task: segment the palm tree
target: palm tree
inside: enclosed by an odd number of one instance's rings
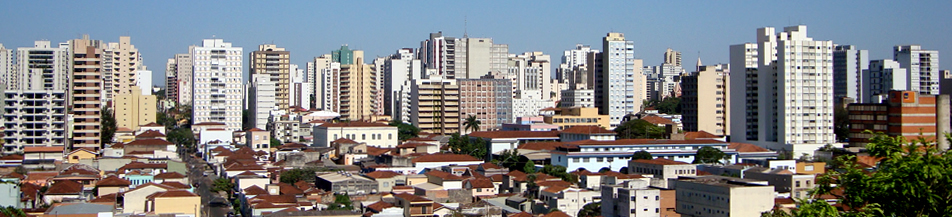
[[[469,115],[466,119],[464,123],[465,128],[464,130],[472,132],[474,132],[478,131],[481,123],[475,116],[471,115]]]

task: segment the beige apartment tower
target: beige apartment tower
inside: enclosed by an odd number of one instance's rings
[[[351,121],[369,119],[373,116],[373,110],[376,91],[376,74],[371,65],[363,64],[363,54],[355,51],[354,54],[355,64],[341,64],[339,77],[340,81],[339,93],[340,101],[340,109],[341,118],[351,120]]]
[[[101,64],[103,52],[101,41],[90,40],[87,35],[82,39],[77,39],[70,41],[71,73],[71,101],[73,117],[73,123],[72,146],[75,148],[89,148],[95,150],[101,149],[101,123],[100,119],[101,115],[102,73],[102,64]]]
[[[682,109],[684,130],[689,132],[696,131],[705,131],[717,135],[724,135],[729,134],[729,110],[729,90],[729,65],[704,66],[699,66],[698,71],[682,77]]]
[[[134,85],[133,85],[128,93],[122,93],[115,95],[113,103],[116,123],[118,128],[127,128],[135,130],[138,130],[139,126],[155,122],[156,120],[156,96],[152,95],[143,95],[139,87]]]
[[[137,69],[142,66],[141,56],[137,49],[131,43],[131,38],[128,36],[121,36],[118,43],[114,42],[108,43],[103,54],[103,88],[104,102],[114,100],[115,95],[130,93],[132,86],[136,85],[137,80],[136,73]]]
[[[460,88],[456,80],[452,79],[443,80],[440,76],[430,76],[430,79],[413,80],[413,84],[411,88],[411,105],[410,118],[413,125],[419,127],[422,132],[437,134],[446,135],[458,132],[461,126],[460,107]]]
[[[285,48],[280,48],[273,44],[262,44],[257,51],[251,52],[250,59],[250,74],[265,74],[270,75],[270,81],[276,84],[275,93],[276,104],[279,110],[288,110],[290,103],[289,99],[290,93],[290,52],[285,50]]]

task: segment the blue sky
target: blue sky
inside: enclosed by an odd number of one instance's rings
[[[466,20],[470,37],[492,37],[496,43],[510,44],[510,53],[541,51],[553,56],[556,65],[563,51],[580,42],[601,50],[600,39],[609,31],[621,32],[636,43],[636,56],[645,60],[645,65],[659,65],[666,47],[682,51],[686,67],[692,69],[699,53],[704,64],[727,63],[729,45],[755,41],[755,29],[766,26],[781,27],[800,24],[808,25],[808,35],[818,40],[832,40],[838,44],[851,44],[870,51],[871,59],[891,58],[892,46],[900,44],[920,44],[926,49],[940,50],[942,69],[951,69],[952,35],[951,1],[562,1],[0,1],[0,43],[9,48],[32,46],[32,41],[44,39],[57,43],[89,34],[94,40],[117,41],[119,36],[128,35],[141,52],[146,64],[155,74],[157,85],[162,82],[165,61],[176,53],[186,53],[189,45],[198,44],[205,38],[222,38],[250,52],[263,43],[273,43],[292,51],[292,63],[303,66],[308,60],[345,44],[364,50],[368,58],[387,55],[403,47],[415,48],[432,32],[443,31],[445,35],[462,37]]]

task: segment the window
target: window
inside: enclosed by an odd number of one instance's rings
[[[366,140],[366,134],[362,134],[361,140]]]
[[[795,184],[796,187],[801,187],[800,181],[796,181]]]
[[[388,134],[388,139],[393,139],[392,136],[392,134]]]

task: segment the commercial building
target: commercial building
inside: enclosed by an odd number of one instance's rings
[[[274,95],[274,100],[279,110],[287,110],[291,103],[290,98],[291,80],[290,57],[290,52],[285,50],[285,48],[280,48],[273,44],[261,44],[257,51],[252,51],[249,56],[250,60],[249,66],[251,75],[261,74],[268,75],[271,82],[275,84]]]
[[[624,34],[611,32],[603,40],[603,53],[596,54],[594,58],[590,58],[590,72],[594,74],[593,78],[595,94],[595,104],[602,115],[609,115],[609,121],[612,129],[622,123],[622,119],[625,115],[637,113],[641,108],[643,102],[646,98],[646,77],[641,73],[642,67],[642,60],[634,58],[634,41],[625,40]]]
[[[376,181],[356,174],[341,171],[337,173],[329,173],[317,175],[316,183],[316,187],[323,190],[337,194],[356,195],[360,195],[377,193],[378,187]]]
[[[265,74],[252,74],[248,90],[248,103],[251,126],[261,129],[267,129],[269,119],[273,111],[277,111],[278,106],[276,104],[276,83],[271,80],[271,75]]]
[[[115,95],[113,103],[114,107],[113,109],[117,128],[126,128],[138,131],[140,126],[156,122],[156,96],[152,95],[143,95],[139,86],[134,85],[130,87],[129,92],[123,91]],[[113,141],[103,141],[105,144]]]
[[[949,100],[948,95],[931,96],[927,95],[921,95],[916,91],[890,91],[888,99],[880,103],[854,103],[847,106],[849,114],[849,142],[851,146],[864,147],[873,134],[863,133],[867,130],[884,133],[890,136],[902,136],[911,141],[921,138],[942,143],[946,141],[942,136],[936,137],[948,131],[949,123],[943,123],[939,120],[949,121]]]
[[[864,81],[865,70],[869,69],[869,55],[867,50],[861,50],[852,45],[835,45],[833,53],[833,59],[834,103],[837,104],[842,102],[843,98],[847,97],[855,100],[858,102],[866,102],[869,96],[862,94],[866,84]]]
[[[761,181],[719,176],[702,176],[696,177],[682,176],[672,182],[676,192],[676,212],[684,216],[727,216],[731,217],[752,216],[758,216],[763,212],[771,210],[774,206],[774,188],[765,181]]]
[[[460,115],[460,96],[459,92],[460,88],[456,80],[445,80],[437,76],[432,76],[428,79],[414,80],[411,89],[411,94],[410,105],[411,103],[410,117],[411,123],[421,129],[421,132],[446,135],[459,132],[462,127],[462,118]]]
[[[562,130],[577,126],[598,126],[609,130],[611,127],[608,115],[599,114],[599,108],[589,107],[572,107],[570,108],[560,108],[554,109],[554,113],[551,115],[543,115],[545,123],[557,125],[561,131]]]
[[[480,122],[479,131],[489,131],[501,129],[503,124],[512,123],[513,119],[512,113],[513,101],[511,93],[511,89],[512,85],[511,81],[504,79],[458,79],[457,82],[459,86],[460,119],[464,120],[470,116],[475,116]],[[460,127],[465,128],[465,126]]]
[[[684,131],[691,132],[701,131],[710,132],[716,135],[729,135],[730,89],[729,65],[716,65],[714,66],[698,66],[698,71],[683,77],[681,85],[683,89],[681,103],[683,117],[682,121]]]
[[[782,32],[776,33],[772,26],[757,29],[757,44],[743,44],[731,46],[731,93],[731,135],[732,141],[752,144],[776,150],[786,149],[798,156],[804,153],[813,155],[813,151],[827,144],[836,142],[833,131],[833,41],[817,41],[807,36],[807,26],[801,25],[784,28]]]
[[[879,103],[886,98],[889,91],[897,90],[901,91],[906,90],[918,92],[919,86],[919,82],[914,82],[917,75],[912,74],[906,68],[902,68],[898,62],[892,60],[884,59],[882,60],[874,60],[869,62],[869,68],[865,70],[862,85],[862,98],[856,101],[860,103]]]
[[[72,147],[77,148],[86,148],[97,150],[101,148],[101,114],[103,87],[102,71],[103,45],[101,41],[88,39],[87,35],[82,39],[75,39],[70,41],[71,70],[70,77],[70,104],[72,108],[73,119],[72,128]]]
[[[713,140],[664,140],[642,139],[623,139],[619,140],[584,140],[565,143],[551,152],[551,160],[552,164],[566,167],[568,172],[581,168],[597,168],[608,167],[614,170],[624,167],[630,167],[628,163],[634,153],[643,150],[651,153],[653,157],[662,158],[688,163],[693,161],[699,148],[707,146],[720,150],[729,156],[728,164],[736,162],[737,151],[728,148],[729,143]]]
[[[194,123],[213,122],[225,123],[227,131],[241,131],[242,117],[242,102],[244,97],[241,85],[243,52],[241,47],[233,47],[230,42],[226,42],[222,39],[204,39],[202,46],[193,46],[190,51],[193,65],[193,82],[194,86],[192,110]]]
[[[938,95],[940,91],[939,86],[940,71],[939,58],[939,52],[935,50],[923,50],[920,45],[898,45],[893,48],[894,61],[899,62],[901,68],[906,68],[912,76],[909,78],[913,84],[918,84],[919,89],[910,89],[924,95]]]
[[[561,90],[561,98],[559,102],[559,107],[565,108],[572,107],[588,107],[590,108],[595,107],[594,100],[594,90],[590,89],[569,89],[567,90]]]

